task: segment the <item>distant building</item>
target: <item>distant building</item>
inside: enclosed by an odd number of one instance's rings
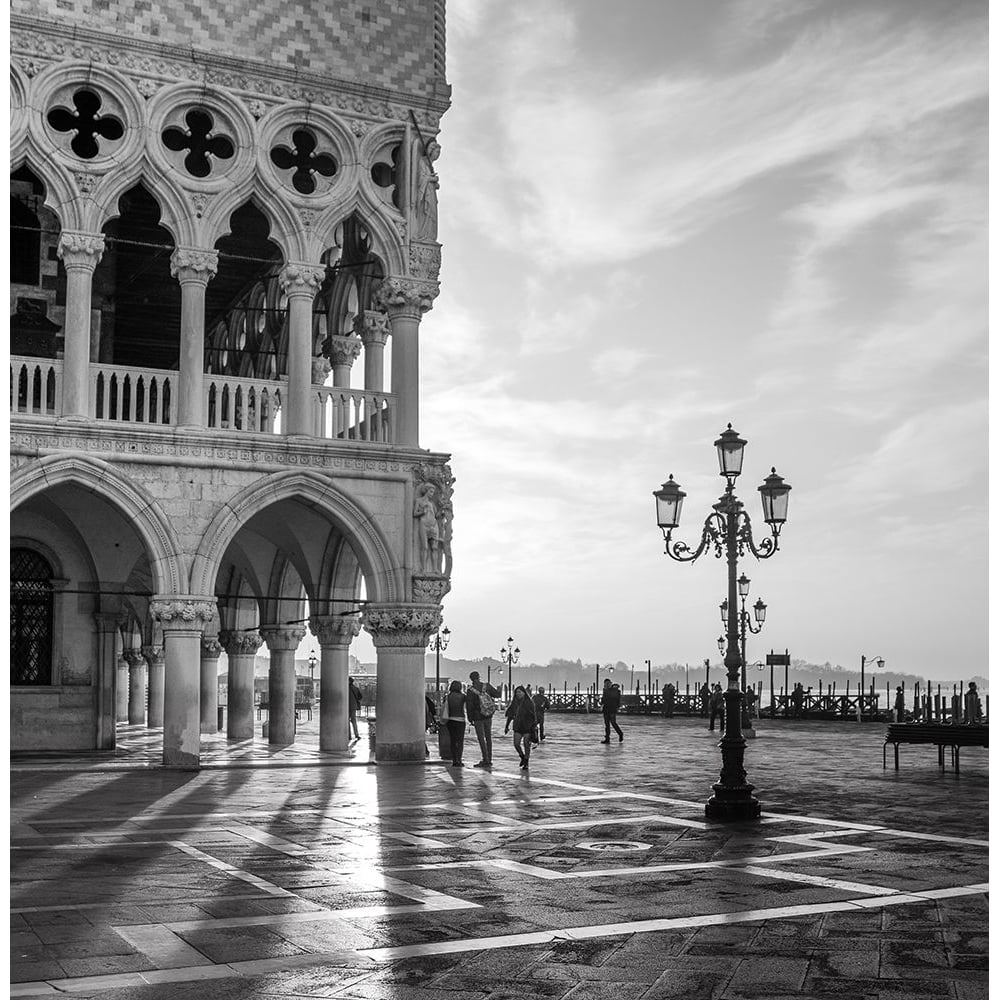
[[[446,456],[419,447],[419,322],[438,294],[436,134],[451,93],[444,76],[444,2],[190,3],[166,0],[138,6],[124,0],[12,0],[11,133],[11,744],[14,749],[105,749],[115,745],[117,723],[163,727],[165,764],[198,766],[200,734],[216,730],[217,658],[228,653],[228,736],[246,739],[253,731],[253,657],[263,642],[269,649],[270,742],[294,740],[294,653],[308,625],[317,639],[326,704],[319,738],[324,749],[345,745],[348,648],[362,624],[374,637],[381,679],[377,758],[423,760],[423,653],[449,585],[452,479]]]

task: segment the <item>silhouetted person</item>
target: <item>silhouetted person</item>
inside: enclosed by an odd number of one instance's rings
[[[451,746],[452,762],[452,767],[460,767],[464,766],[462,759],[465,729],[466,729],[465,712],[466,697],[462,690],[461,682],[457,680],[452,680],[446,700],[446,716]]]
[[[672,718],[674,713],[676,689],[672,683],[667,683],[663,690],[663,713],[665,717]]]
[[[896,691],[894,705],[894,712],[896,721],[901,722],[905,721],[905,698],[903,686],[897,686]]]
[[[512,726],[514,731],[514,746],[521,760],[520,769],[528,769],[529,765],[531,742],[531,733],[536,724],[536,719],[534,706],[524,686],[519,685],[514,688],[512,699],[506,711],[506,718],[505,735],[509,732]]]
[[[965,696],[964,717],[965,723],[972,724],[977,724],[982,722],[982,712],[981,703],[975,682],[970,682]]]
[[[721,684],[716,683],[709,698],[709,730],[714,731],[716,718],[719,717],[720,727],[720,731],[723,727],[725,714],[725,701],[722,689]]]
[[[545,714],[550,705],[550,701],[540,687],[532,697],[532,701],[535,709],[537,724],[539,741],[544,741],[545,737],[544,724]]]
[[[801,683],[796,683],[791,694],[791,698],[793,710],[793,718],[800,718],[802,715],[802,711],[805,692]]]
[[[704,718],[708,716],[709,712],[709,704],[711,693],[708,683],[706,681],[699,690],[700,716]]]
[[[357,722],[357,713],[361,708],[363,701],[362,693],[352,677],[349,679],[348,700],[349,722],[350,727],[353,731],[354,740],[360,740]]]
[[[619,736],[619,742],[623,741],[623,733],[616,720],[617,713],[621,702],[621,692],[618,685],[612,683],[610,679],[605,679],[601,701],[605,730],[605,737],[601,742],[606,744],[610,743],[610,734],[612,726]]]

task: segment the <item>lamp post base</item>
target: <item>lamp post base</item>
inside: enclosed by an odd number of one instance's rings
[[[753,786],[731,787],[717,784],[712,787],[715,793],[705,804],[705,814],[707,819],[725,822],[753,821],[760,818],[761,804],[752,794]]]

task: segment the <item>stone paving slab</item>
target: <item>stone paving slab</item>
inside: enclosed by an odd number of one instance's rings
[[[449,768],[433,758],[424,766],[376,766],[320,754],[308,721],[300,729],[301,742],[282,755],[241,745],[232,767],[222,737],[205,739],[210,766],[196,773],[156,769],[155,735],[127,726],[115,761],[33,759],[16,762],[12,772],[11,996],[75,996],[121,1000],[200,997],[350,997],[376,1000],[629,998],[951,997],[987,996],[987,754],[968,753],[960,775],[938,769],[935,755],[904,760],[899,772],[881,769],[882,725],[764,721],[746,753],[747,770],[764,806],[762,822],[730,825],[705,822],[703,805],[721,765],[716,737],[697,719],[625,718],[625,743],[602,746],[600,718],[553,715],[527,774],[516,769],[510,740],[497,739],[494,771]]]

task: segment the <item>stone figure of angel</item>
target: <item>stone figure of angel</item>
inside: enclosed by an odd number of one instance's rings
[[[415,238],[424,241],[434,241],[437,237],[437,189],[439,185],[439,178],[433,168],[433,161],[440,156],[440,145],[432,140],[423,147],[422,155],[418,156],[415,191]]]

